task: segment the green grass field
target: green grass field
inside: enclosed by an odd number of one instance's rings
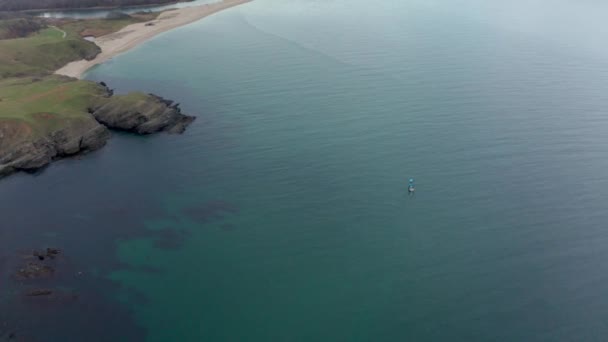
[[[100,50],[94,43],[84,40],[81,36],[100,36],[117,31],[130,24],[152,20],[157,17],[159,13],[137,14],[124,19],[66,20],[57,24],[59,28],[49,27],[34,33],[29,33],[24,38],[0,39],[0,78],[31,76],[34,75],[38,76],[50,74],[71,61],[94,57]],[[8,34],[8,29],[16,26],[15,22],[23,19],[6,19],[0,21],[0,33]],[[61,29],[67,33],[65,37]]]
[[[19,129],[28,131],[32,136],[37,136],[51,132],[75,120],[80,120],[89,116],[87,109],[97,99],[104,95],[104,90],[98,85],[92,82],[77,80],[59,76],[48,76],[40,79],[32,78],[15,78],[0,80],[0,122],[9,121],[14,125],[18,123]]]
[[[4,40],[0,40],[0,78],[15,77],[37,75],[45,75],[51,73],[69,62],[85,58],[92,58],[98,53],[99,49],[96,45],[77,37],[69,37],[63,38],[63,34],[59,30],[52,28],[48,28],[28,37]]]
[[[100,50],[94,43],[84,40],[83,35],[99,36],[115,32],[130,24],[155,19],[158,13],[136,15],[130,18],[107,20],[67,20],[49,23],[47,28],[43,22],[38,29],[31,23],[5,19],[0,20],[0,33],[10,37],[16,34],[22,38],[0,39],[0,152],[6,152],[21,143],[33,141],[62,129],[72,129],[93,120],[87,109],[105,96],[105,90],[95,83],[54,75],[53,72],[71,61],[94,57]],[[121,97],[121,102],[126,106],[139,104],[143,93]],[[44,28],[36,32],[40,27]]]

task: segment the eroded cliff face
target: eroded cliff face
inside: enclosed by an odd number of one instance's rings
[[[26,131],[15,124],[0,124],[0,177],[19,171],[32,172],[45,166],[57,159],[95,150],[105,145],[110,136],[110,132],[105,126],[101,125],[92,118],[85,118],[68,123],[46,135],[38,136],[34,135],[28,136]]]
[[[184,132],[187,126],[194,121],[195,117],[182,114],[178,104],[174,102],[152,94],[134,93],[124,95],[119,95],[111,96],[100,101],[89,110],[97,121],[109,128],[119,130],[131,132],[138,134],[149,134],[163,131],[171,133],[180,133]]]

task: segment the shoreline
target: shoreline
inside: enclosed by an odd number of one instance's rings
[[[106,62],[115,56],[127,51],[144,42],[164,32],[192,23],[208,16],[226,9],[250,2],[251,0],[224,0],[216,3],[201,5],[202,6],[189,7],[162,12],[157,19],[147,22],[133,24],[125,27],[117,32],[96,38],[94,43],[101,48],[101,52],[93,60],[82,60],[71,62],[59,69],[55,71],[55,74],[77,78],[81,79],[85,72],[94,66]],[[151,22],[153,26],[148,26]]]

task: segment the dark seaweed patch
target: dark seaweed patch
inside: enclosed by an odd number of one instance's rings
[[[154,246],[157,248],[167,250],[176,250],[182,247],[188,235],[185,231],[173,229],[165,229],[157,232],[156,237],[154,241]]]
[[[230,214],[234,214],[238,213],[238,208],[230,203],[225,201],[218,200],[216,201],[210,201],[198,206],[189,207],[183,210],[183,213],[190,219],[198,223],[203,224],[209,223],[223,218]]]

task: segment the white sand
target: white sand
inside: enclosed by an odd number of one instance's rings
[[[114,33],[99,37],[94,41],[103,51],[94,59],[89,61],[82,60],[69,63],[55,72],[57,74],[80,78],[87,70],[96,65],[104,62],[121,53],[126,51],[147,40],[165,31],[194,22],[219,11],[251,1],[252,0],[224,0],[219,2],[200,6],[190,7],[168,11],[161,13],[157,19],[149,22],[155,25],[146,27],[145,23],[138,23],[130,25]]]

